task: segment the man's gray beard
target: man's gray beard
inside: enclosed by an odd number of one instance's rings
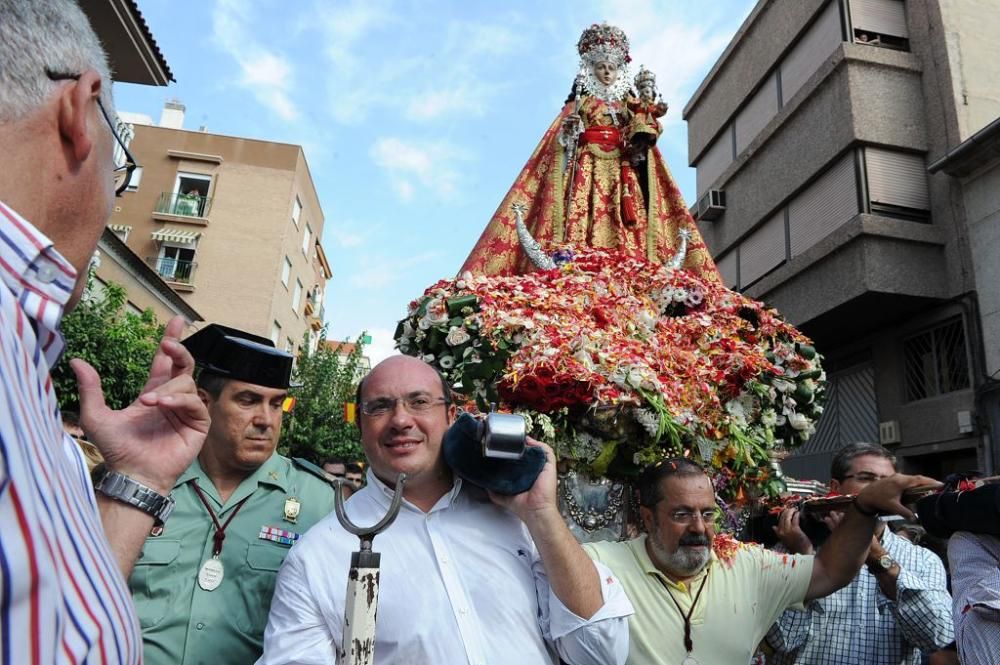
[[[678,546],[677,550],[671,554],[666,549],[659,537],[659,529],[654,526],[648,536],[648,540],[655,555],[656,563],[669,572],[680,577],[689,577],[697,574],[707,565],[711,555],[710,546],[697,549],[685,546]]]

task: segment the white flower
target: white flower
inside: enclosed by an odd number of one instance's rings
[[[468,341],[472,338],[464,327],[456,326],[452,326],[449,331],[445,339],[446,343],[452,346],[458,346]]]
[[[424,317],[418,321],[418,328],[425,331],[432,327],[431,321],[428,318]]]
[[[642,409],[638,408],[633,410],[633,416],[638,423],[643,427],[650,436],[655,437],[659,431],[660,419],[659,415],[648,409]]]
[[[792,428],[800,432],[804,432],[810,428],[811,422],[808,417],[800,413],[795,412],[788,415],[788,420]]]
[[[743,403],[739,400],[734,399],[726,403],[725,408],[732,418],[733,422],[739,425],[746,425],[746,412]]]
[[[433,298],[427,304],[425,316],[431,323],[442,323],[448,320],[448,315],[447,308],[442,298]]]
[[[702,303],[704,299],[704,295],[701,291],[697,289],[692,289],[687,295],[685,299],[685,304],[690,307],[694,307]]]
[[[642,309],[639,313],[638,319],[640,324],[647,329],[651,330],[656,327],[657,318],[653,313],[646,309]]]
[[[422,358],[420,359],[427,363],[431,363],[435,360],[435,356],[432,354],[426,354],[420,357]]]
[[[773,409],[765,409],[761,414],[760,418],[760,422],[766,427],[773,428],[777,423],[777,415]]]
[[[442,369],[450,369],[454,367],[455,363],[455,358],[450,355],[444,355],[439,358],[438,363]]]
[[[785,380],[780,378],[775,378],[773,381],[773,386],[779,391],[783,393],[788,393],[794,391],[796,386],[794,382]]]

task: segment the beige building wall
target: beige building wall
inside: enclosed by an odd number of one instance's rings
[[[225,324],[273,339],[280,348],[288,348],[290,339],[297,351],[304,333],[313,322],[306,312],[306,292],[315,287],[316,277],[311,263],[325,222],[302,149],[295,145],[223,136],[171,128],[137,125],[130,148],[143,169],[138,187],[124,194],[109,223],[116,227],[130,226],[126,244],[158,272],[206,321]],[[296,197],[303,207],[297,223],[292,220]],[[302,246],[306,223],[312,236],[304,253]],[[291,262],[285,285],[283,281],[286,256]],[[200,196],[192,199],[184,195],[197,188]],[[303,286],[295,304],[297,280]]]
[[[955,142],[963,141],[1000,116],[1000,88],[997,84],[997,64],[1000,60],[1000,14],[996,0],[939,0],[935,3],[942,23],[952,90],[960,134]]]
[[[181,296],[169,288],[157,274],[148,266],[140,261],[111,230],[106,230],[99,242],[97,253],[97,264],[94,271],[94,277],[99,287],[111,282],[121,285],[126,289],[126,306],[129,311],[138,314],[148,309],[152,310],[158,322],[165,323],[175,315],[182,315],[189,323],[187,330],[193,331],[201,317]]]

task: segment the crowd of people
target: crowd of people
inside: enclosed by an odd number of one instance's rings
[[[963,665],[993,662],[1000,651],[1000,546],[992,537],[961,532],[950,542],[951,596],[940,558],[886,529],[880,515],[914,516],[900,501],[904,491],[936,482],[896,472],[893,456],[876,445],[856,445],[839,452],[832,468],[833,490],[857,495],[852,504],[830,519],[822,545],[806,536],[799,513],[786,509],[776,527],[779,549],[729,542],[715,531],[719,513],[711,480],[700,467],[681,457],[647,467],[637,484],[643,535],[627,542],[577,543],[557,508],[555,455],[547,445],[528,439],[547,459],[530,490],[510,497],[489,492],[455,477],[443,459],[442,439],[458,413],[447,383],[433,367],[414,357],[394,356],[377,365],[359,386],[359,425],[368,471],[352,461],[328,460],[321,468],[276,454],[293,358],[262,337],[212,324],[181,341],[182,319],[169,321],[139,398],[118,412],[105,406],[98,373],[84,361],[73,360],[81,406],[77,424],[59,411],[49,371],[64,349],[58,323],[80,298],[91,256],[123,183],[112,159],[116,137],[107,59],[86,18],[72,0],[0,0],[0,146],[7,164],[0,174],[0,606],[0,663],[332,663],[341,655],[350,556],[357,543],[333,513],[336,484],[356,490],[344,510],[354,523],[370,524],[386,513],[398,475],[408,475],[399,517],[377,542],[383,557],[374,660],[380,663],[671,663],[712,665],[749,663],[762,644],[774,663],[945,663],[953,644]]]

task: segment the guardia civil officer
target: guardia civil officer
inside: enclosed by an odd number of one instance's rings
[[[274,348],[270,340],[220,325],[210,325],[182,341],[201,369],[196,383],[212,421],[202,452],[173,487],[174,511],[162,527],[153,527],[129,581],[142,629],[146,665],[254,662],[262,652],[262,639],[278,570],[292,543],[333,508],[334,491],[317,467],[276,454],[293,356]]]

